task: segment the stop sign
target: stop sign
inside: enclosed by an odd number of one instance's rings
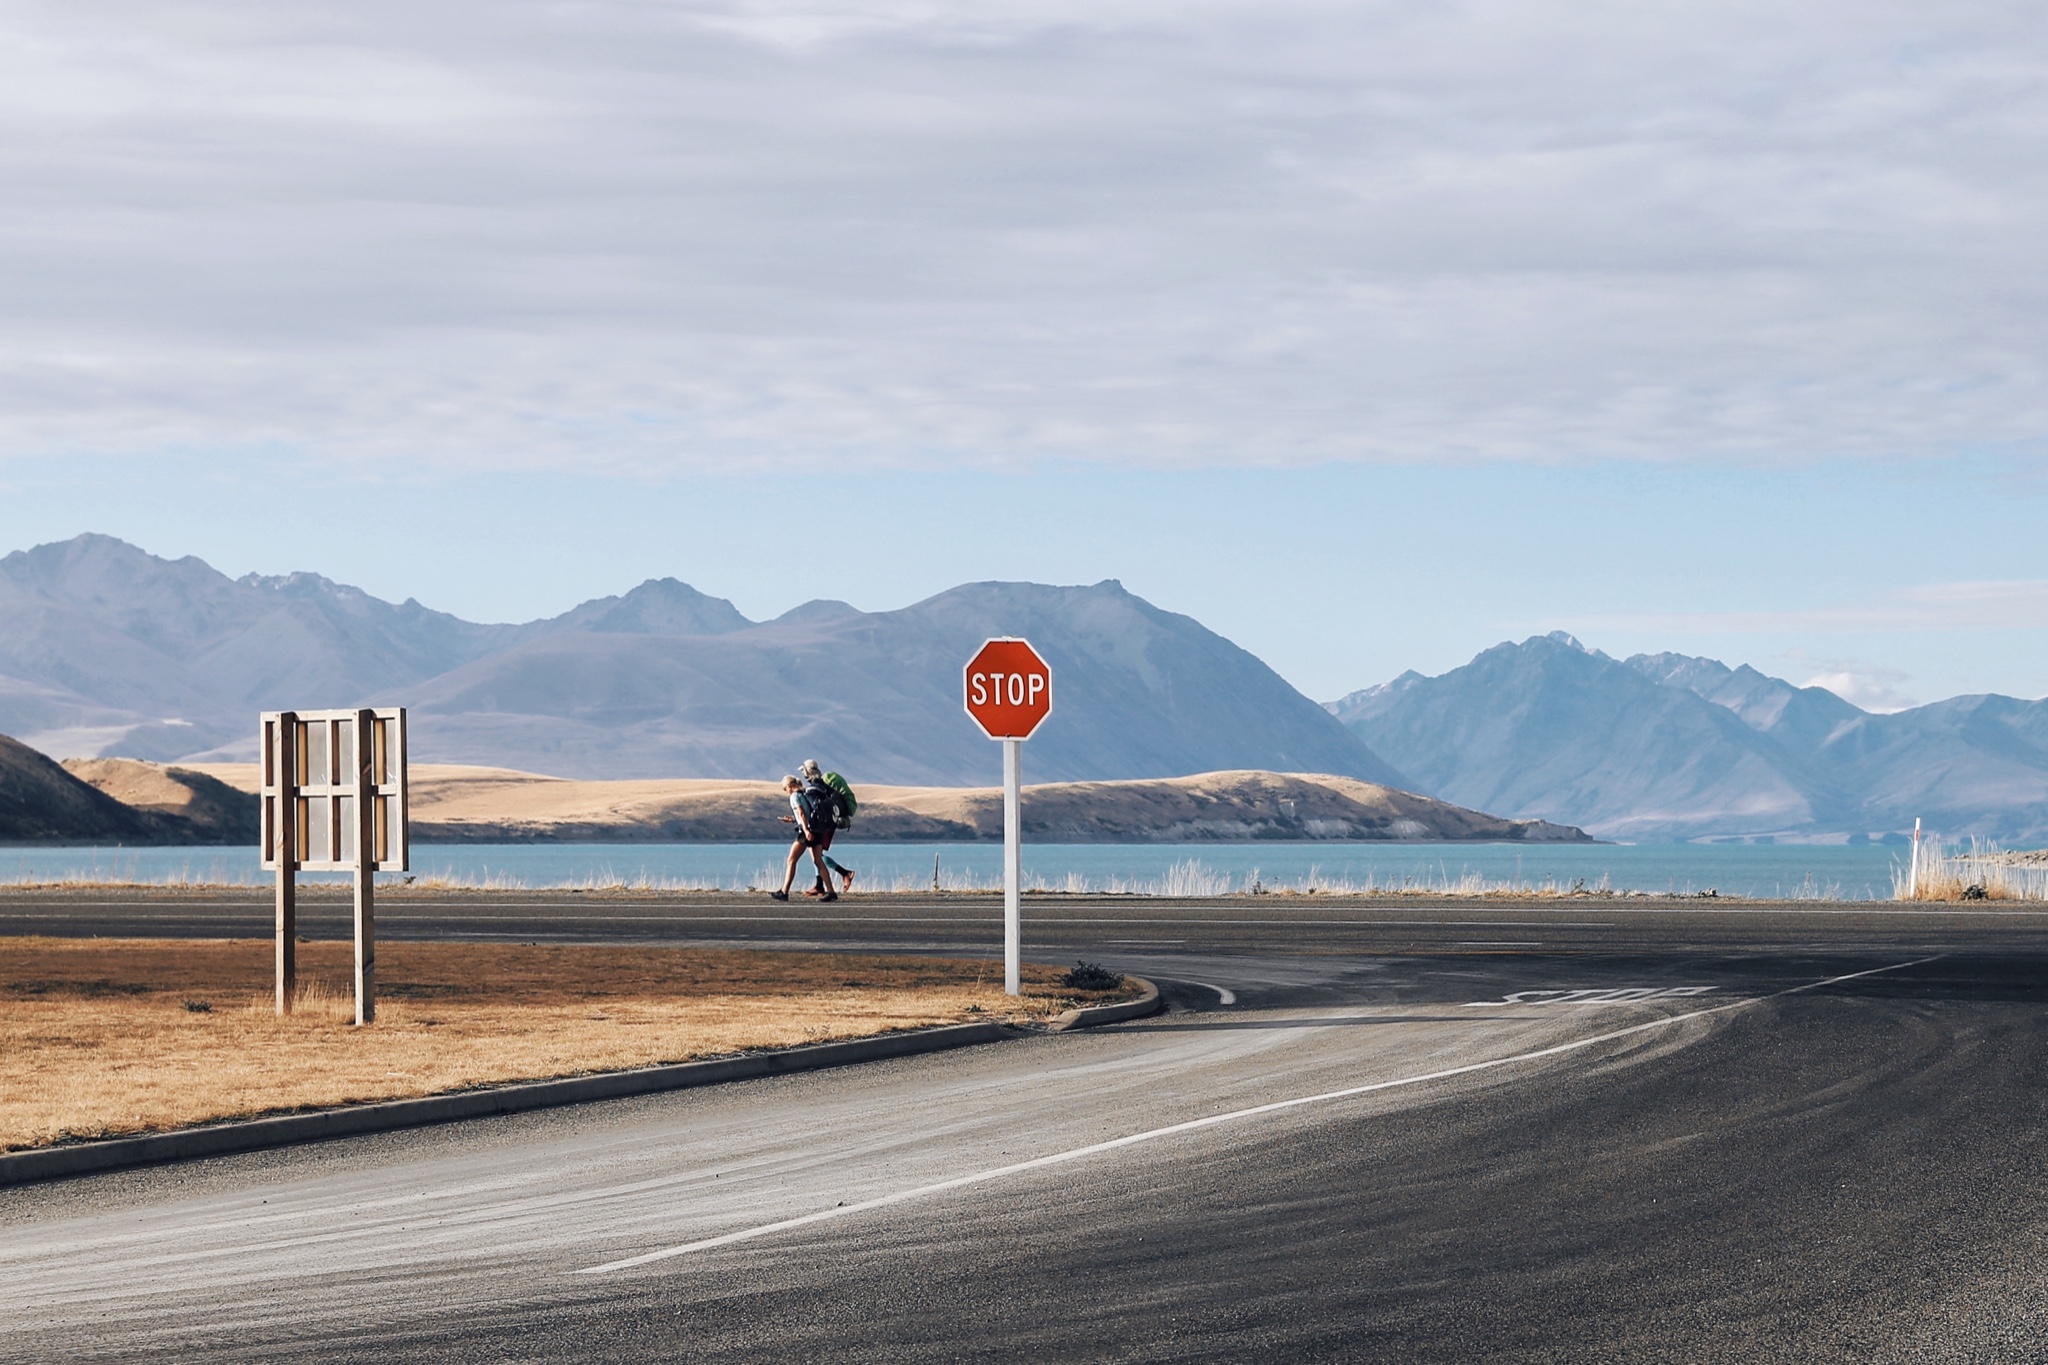
[[[991,739],[1027,739],[1051,711],[1051,670],[1026,640],[1006,637],[988,640],[964,667],[965,709]]]

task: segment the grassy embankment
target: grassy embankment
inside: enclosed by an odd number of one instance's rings
[[[1027,964],[1021,1000],[1002,994],[1000,963],[923,958],[755,951],[393,942],[379,944],[379,1017],[371,1028],[353,1028],[349,944],[302,943],[298,1010],[284,1019],[272,1012],[270,942],[11,938],[0,947],[0,1150],[168,1129],[214,1120],[430,1094],[511,1081],[605,1071],[979,1019],[1042,1020],[1075,1003],[1119,997],[1063,988],[1060,969]]]

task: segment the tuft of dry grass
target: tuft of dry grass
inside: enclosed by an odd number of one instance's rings
[[[1893,872],[1894,899],[1943,902],[2024,900],[2033,902],[2048,899],[2048,868],[2028,864],[2003,851],[1996,843],[1973,838],[1968,850],[1950,847],[1931,837],[1922,843],[1916,887],[1906,864],[1895,866]]]
[[[300,944],[297,1012],[281,1019],[271,1010],[271,942],[11,938],[0,941],[0,1150],[161,1130],[216,1120],[431,1094],[505,1082],[614,1070],[976,1019],[1039,1020],[1076,1003],[1117,997],[1062,988],[1059,968],[1026,964],[1022,998],[1004,995],[1000,962],[774,951],[395,942],[380,943],[378,1019],[370,1028],[354,1028],[350,945],[344,941]]]

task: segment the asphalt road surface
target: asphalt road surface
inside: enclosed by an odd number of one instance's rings
[[[2048,906],[1989,903],[1977,908],[1911,908],[1895,903],[1806,900],[1782,902],[1595,896],[1510,901],[1269,895],[1173,901],[1111,896],[1026,895],[1024,949],[1040,957],[1078,950],[1130,960],[1161,952],[1175,959],[1203,951],[1256,959],[1293,953],[1532,952],[1733,951],[1974,945],[2047,946]],[[779,904],[758,893],[423,892],[406,888],[377,893],[378,934],[393,939],[790,946],[981,954],[1001,951],[1001,896],[988,894],[857,895],[828,904],[801,898]],[[118,937],[268,937],[273,930],[268,891],[0,890],[0,936],[28,934]],[[297,920],[301,936],[345,940],[352,931],[346,888],[302,886]]]
[[[1083,1034],[1031,1036],[960,1052],[0,1191],[0,1358],[28,1360],[171,1355],[233,1359],[1218,1359],[1671,1361],[2048,1360],[2047,916],[2039,908],[1956,913],[1806,903],[1767,907],[1632,902],[1286,904],[1246,901],[1027,903],[1033,957],[1089,956],[1167,982],[1171,1014]],[[716,898],[581,898],[534,896],[388,904],[390,935],[777,943],[986,952],[995,941],[991,898],[848,899],[824,908]],[[262,933],[260,900],[75,895],[0,900],[5,932]]]

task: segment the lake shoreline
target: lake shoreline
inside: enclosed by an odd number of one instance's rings
[[[1022,850],[1026,892],[1207,898],[1271,891],[1332,895],[1565,896],[1577,892],[1636,892],[1682,899],[1703,895],[1784,900],[1886,900],[1900,893],[1907,867],[1901,851],[1879,846],[1539,844],[1510,842],[1332,841],[1158,844],[1054,843],[1026,839]],[[497,891],[567,890],[746,893],[781,885],[789,844],[778,842],[415,844],[407,873],[379,875],[380,889],[412,884]],[[269,886],[253,848],[244,846],[120,847],[74,845],[0,848],[0,884]],[[992,841],[911,843],[863,839],[858,825],[834,843],[833,858],[857,873],[851,893],[992,892],[1002,885],[1003,846]],[[301,874],[307,888],[345,879],[347,874]],[[810,884],[806,859],[798,877]]]

